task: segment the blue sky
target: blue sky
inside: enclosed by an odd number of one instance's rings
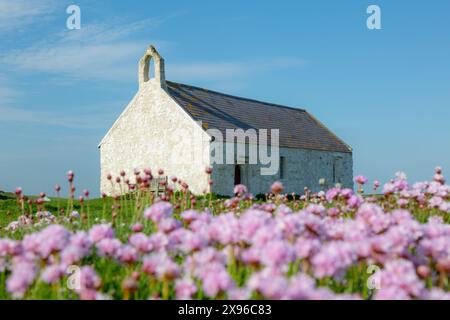
[[[411,180],[424,180],[430,177],[436,164],[450,171],[450,2],[446,0],[422,1],[338,1],[154,1],[122,1],[0,0],[0,189],[9,190],[21,185],[26,193],[51,192],[55,183],[65,184],[65,174],[69,168],[76,171],[78,189],[88,188],[98,195],[99,159],[97,144],[137,90],[137,62],[150,42],[155,44],[165,59],[167,79],[204,87],[228,93],[307,109],[354,148],[354,173],[385,181],[402,169]],[[366,25],[366,8],[371,4],[380,5],[382,14],[382,30],[367,30]],[[81,7],[81,30],[67,30],[65,10],[70,3]]]

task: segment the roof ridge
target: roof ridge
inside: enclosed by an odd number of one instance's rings
[[[238,99],[243,100],[254,102],[270,106],[289,109],[298,111],[307,112],[306,109],[288,106],[278,104],[254,99],[250,98],[242,97],[229,94],[201,87],[185,84],[166,80],[166,83],[171,84],[184,86],[193,88],[206,91],[225,96]]]

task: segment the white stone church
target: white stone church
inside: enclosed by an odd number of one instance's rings
[[[165,76],[164,60],[152,45],[139,62],[139,90],[99,144],[101,167],[101,191],[111,195],[111,184],[106,178],[107,174],[117,175],[123,169],[131,176],[134,169],[150,168],[155,172],[160,168],[164,169],[164,175],[177,177],[188,183],[192,192],[200,194],[206,191],[224,195],[231,195],[235,184],[245,184],[253,194],[266,193],[274,181],[278,180],[282,182],[286,192],[302,193],[305,186],[314,192],[339,184],[345,187],[352,187],[352,149],[305,110],[234,96],[184,84],[166,81]],[[265,129],[270,130],[278,129],[279,135],[278,141],[267,148],[278,146],[276,152],[271,150],[271,156],[277,157],[275,174],[265,175],[261,174],[261,167],[267,167],[266,164],[249,161],[249,155],[236,153],[233,163],[217,161],[217,153],[226,152],[227,147],[219,148],[218,144],[236,143],[232,141],[216,139],[212,133],[224,133],[230,129],[255,130]],[[215,182],[210,186],[208,182],[208,176],[204,169],[208,166],[214,167],[211,179]],[[252,142],[244,139],[244,149],[248,153]],[[256,147],[260,147],[260,143],[270,140],[270,133],[267,140],[257,140]],[[151,60],[154,65],[154,70],[149,70]]]

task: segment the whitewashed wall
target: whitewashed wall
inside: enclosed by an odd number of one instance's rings
[[[119,175],[120,170],[125,170],[129,176],[133,176],[133,168],[141,168],[149,167],[156,173],[157,168],[163,168],[168,176],[173,175],[188,182],[192,191],[196,193],[201,193],[208,188],[207,179],[205,168],[209,163],[209,142],[210,138],[204,131],[164,90],[156,80],[152,79],[142,84],[141,88],[110,130],[100,144],[101,176],[101,192],[112,193],[111,186],[106,177],[109,172],[115,177]]]

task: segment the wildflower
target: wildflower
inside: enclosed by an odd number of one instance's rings
[[[74,264],[79,262],[86,254],[87,252],[81,248],[77,246],[73,245],[68,245],[61,253],[61,265],[67,267]]]
[[[339,241],[333,241],[324,245],[317,254],[313,257],[311,261],[314,267],[314,273],[316,277],[320,279],[329,276],[338,276],[342,275],[345,270],[355,261],[356,257],[356,253],[353,246],[347,242]]]
[[[417,276],[413,263],[407,260],[399,259],[398,260],[388,261],[382,271],[380,271],[381,286],[386,292],[379,290],[376,297],[377,299],[389,297],[390,294],[394,298],[408,299],[412,297],[417,297],[421,295],[424,285]]]
[[[61,266],[57,265],[52,265],[48,266],[43,270],[41,274],[41,278],[45,283],[50,284],[54,284],[59,282],[61,278],[64,274],[64,270]]]
[[[71,170],[69,170],[67,174],[68,180],[69,182],[73,182],[74,178],[74,172]]]
[[[137,251],[133,246],[129,245],[124,245],[117,250],[117,256],[120,261],[127,264],[131,264],[137,261],[138,260],[138,256]]]
[[[229,290],[228,291],[228,298],[231,300],[249,300],[251,297],[251,290],[250,290],[247,288],[233,288]]]
[[[80,214],[76,211],[72,211],[70,214],[70,217],[74,219],[78,219],[80,218]]]
[[[121,248],[121,244],[120,240],[113,238],[104,238],[96,243],[96,246],[98,250],[100,256],[104,256],[115,257],[116,253],[118,253],[119,249]]]
[[[330,188],[326,193],[325,197],[327,201],[331,203],[331,202],[337,198],[340,193],[340,189],[336,188]]]
[[[83,266],[80,270],[80,288],[77,288],[78,292],[83,291],[87,289],[93,289],[95,290],[101,287],[101,280],[100,278],[95,271],[91,266]]]
[[[132,231],[137,233],[142,231],[144,228],[143,224],[139,223],[135,223],[137,224],[134,224],[131,228]]]
[[[266,266],[275,267],[286,264],[292,261],[293,255],[293,251],[291,247],[285,242],[281,240],[274,240],[269,242],[262,248],[261,253],[261,259],[262,263],[266,265]]]
[[[151,251],[152,247],[152,245],[149,239],[145,234],[141,233],[137,232],[139,233],[132,234],[129,238],[129,243],[133,246],[139,251],[143,253],[147,253]]]
[[[180,227],[182,225],[180,221],[176,219],[172,218],[168,217],[170,218],[165,218],[159,221],[158,224],[158,229],[163,232],[165,233],[169,233],[175,230]]]
[[[22,189],[23,188],[20,187],[16,188],[15,192],[16,196],[20,196],[22,193]]]
[[[274,182],[271,186],[271,192],[275,194],[280,194],[283,190],[284,188],[281,182],[277,181],[278,182]]]
[[[304,273],[299,273],[290,280],[289,287],[286,294],[288,299],[302,300],[306,299],[310,299],[313,297],[315,289],[315,282],[313,278]]]
[[[354,179],[354,182],[358,184],[359,185],[363,185],[367,183],[367,178],[365,176],[361,175],[357,175]]]
[[[172,205],[170,203],[163,201],[161,201],[154,204],[149,208],[144,211],[144,217],[156,223],[162,220],[162,219],[170,217],[172,215],[173,209]]]
[[[131,277],[127,277],[129,278],[125,278],[122,282],[122,284],[121,286],[126,298],[128,298],[129,295],[132,294],[137,291],[138,287],[138,284],[136,280]]]
[[[210,297],[216,297],[219,293],[224,292],[234,287],[234,283],[230,276],[226,270],[226,269],[220,266],[215,264],[216,265],[209,266],[202,277],[202,287],[206,295]]]
[[[12,273],[9,277],[6,282],[6,287],[8,292],[15,298],[22,298],[25,294],[29,286],[33,283],[36,273],[36,269],[34,263],[30,261],[25,260],[21,260],[13,265]]]
[[[34,239],[32,239],[36,241],[35,246],[37,247],[35,252],[40,253],[41,257],[46,258],[53,253],[60,251],[69,243],[70,239],[70,232],[63,227],[59,225],[50,225],[36,235]]]
[[[239,184],[234,187],[234,194],[241,195],[245,194],[246,192],[247,194],[247,188],[246,186],[242,184]]]
[[[89,237],[91,241],[95,243],[100,241],[106,238],[113,238],[115,234],[114,229],[108,224],[98,224],[100,225],[95,225],[90,229],[89,233]]]
[[[158,253],[153,253],[143,258],[142,271],[149,275],[155,275],[159,264],[164,260],[167,259],[167,253],[163,252],[156,252]]]
[[[373,183],[373,190],[376,191],[380,186],[380,182],[377,180],[376,179]]]
[[[193,210],[187,210],[181,213],[182,220],[183,219],[186,223],[190,223],[195,220],[198,219],[199,215],[199,214],[197,211]]]
[[[186,300],[191,299],[193,294],[197,293],[197,287],[191,278],[185,278],[181,279],[177,279],[175,283],[175,287],[176,297],[177,299]]]
[[[282,299],[285,295],[288,289],[288,282],[286,278],[278,271],[270,268],[266,268],[261,271],[253,273],[248,281],[248,285],[249,289],[253,290],[262,294],[265,298],[270,299]]]

